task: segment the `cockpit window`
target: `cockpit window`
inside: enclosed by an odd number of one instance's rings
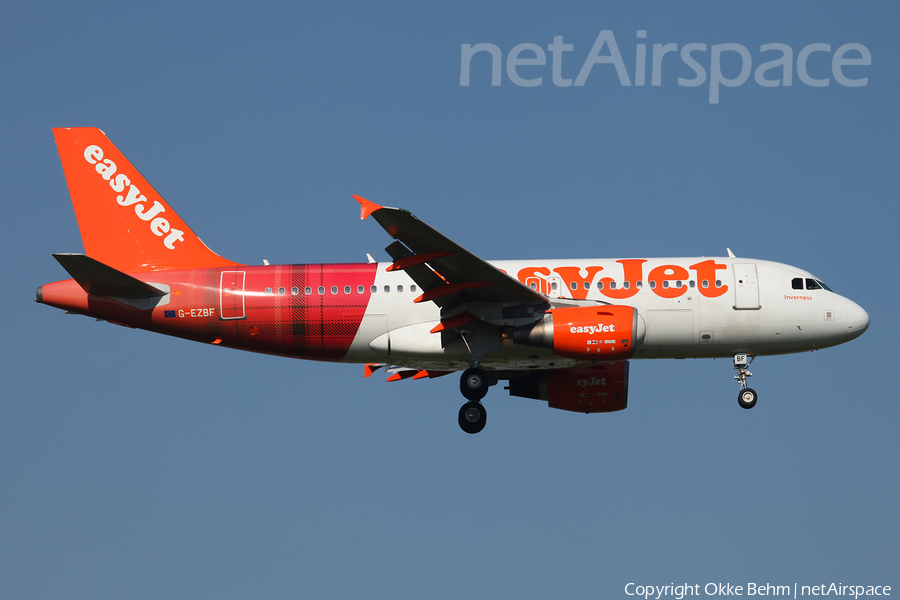
[[[791,284],[792,289],[799,290],[804,290],[804,280],[805,282],[805,290],[811,290],[824,289],[831,292],[833,290],[820,280],[812,278],[802,278],[798,277],[792,279]]]
[[[819,280],[814,279],[810,278],[806,278],[806,290],[824,289],[830,291],[832,291],[826,284]]]

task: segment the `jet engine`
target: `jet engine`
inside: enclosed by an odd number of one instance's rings
[[[633,357],[637,347],[643,341],[646,331],[645,323],[634,307],[611,305],[584,307],[564,307],[548,311],[542,320],[534,324],[516,329],[513,333],[514,343],[550,348],[557,355],[580,360],[599,361],[619,361]]]
[[[616,363],[563,369],[555,369],[538,371],[510,379],[508,388],[511,395],[548,401],[548,407],[575,412],[590,413],[612,412],[624,409],[627,405],[629,362],[621,361]]]

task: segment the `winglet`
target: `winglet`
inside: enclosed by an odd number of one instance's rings
[[[368,200],[357,195],[353,195],[353,198],[357,200],[361,206],[361,220],[364,220],[370,215],[374,212],[382,208],[382,206]]]

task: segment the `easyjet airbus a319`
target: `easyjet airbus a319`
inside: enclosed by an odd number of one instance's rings
[[[481,402],[490,387],[504,380],[511,395],[548,401],[551,408],[587,413],[610,412],[627,408],[629,359],[733,357],[741,407],[749,409],[757,403],[757,393],[746,385],[753,357],[817,350],[852,340],[868,329],[869,316],[858,304],[833,292],[813,274],[785,264],[734,257],[698,258],[484,261],[402,209],[384,207],[357,196],[363,220],[371,216],[394,240],[386,249],[392,263],[245,265],[226,260],[207,247],[98,128],[58,128],[54,132],[86,254],[53,254],[72,279],[39,286],[35,300],[67,311],[208,344],[296,358],[363,364],[366,377],[384,367],[389,381],[437,377],[461,371],[460,388],[466,401],[458,413],[461,429],[475,434],[484,428],[487,414]]]

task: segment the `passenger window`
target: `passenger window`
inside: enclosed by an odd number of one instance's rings
[[[265,295],[272,295],[273,291],[271,287],[267,287],[266,289],[265,287]]]
[[[385,293],[389,293],[390,291],[390,287],[389,285],[385,285],[384,287],[384,291]]]
[[[325,294],[325,290],[324,286],[319,286],[317,291],[319,295],[323,295]]]
[[[597,288],[598,290],[602,290],[604,287],[604,285],[602,281],[598,281],[597,284]]]
[[[351,285],[350,287],[349,285],[344,287],[344,293],[346,294],[350,294],[351,292]]]
[[[664,280],[662,284],[664,289],[667,289],[669,286],[669,282],[668,280]]]
[[[377,286],[373,285],[372,285],[370,289],[371,293],[373,294],[377,292]]]
[[[294,295],[295,296],[299,294],[299,288],[297,287],[292,287],[291,290],[292,295]]]
[[[656,281],[652,281],[652,279],[649,283],[649,287],[652,289],[655,289],[656,287]]]
[[[285,289],[284,287],[279,287],[278,291],[278,295],[282,296],[285,295],[286,290]]]
[[[611,281],[609,285],[610,286],[610,290],[612,290],[616,289],[616,283],[615,281]]]
[[[636,282],[636,286],[638,289],[642,289],[642,285],[644,284],[640,280]]]
[[[357,288],[357,293],[359,294],[363,294],[364,292],[364,286],[360,285]]]
[[[802,290],[803,288],[803,279],[801,278],[793,278],[791,283],[792,285],[792,289],[798,290]]]
[[[629,289],[630,287],[630,282],[626,281],[623,284],[623,288],[625,289]]]
[[[709,286],[709,281],[707,280],[703,280],[701,285],[702,285],[703,288],[708,288]]]
[[[415,291],[416,293],[416,287],[415,285],[411,285],[410,287],[410,291],[414,293]]]
[[[808,290],[812,290],[821,289],[821,287],[816,280],[807,277],[806,282],[806,289]]]
[[[557,282],[552,282],[551,285],[551,289],[552,291],[556,291],[557,289]]]
[[[310,295],[312,292],[312,288],[308,286],[304,288],[304,292],[306,295]]]
[[[403,292],[403,287],[402,285],[398,285],[397,287],[397,291],[399,292]]]
[[[696,284],[694,284],[696,283],[692,280],[689,281],[689,286],[690,288],[694,288]]]
[[[590,283],[586,281],[583,284],[583,285],[584,290],[589,290],[590,288]]]
[[[534,282],[533,282],[529,284],[529,286],[532,290],[536,290],[537,288],[537,284]]]
[[[334,295],[338,294],[338,287],[336,286],[332,286],[331,289],[331,294],[335,294]]]

